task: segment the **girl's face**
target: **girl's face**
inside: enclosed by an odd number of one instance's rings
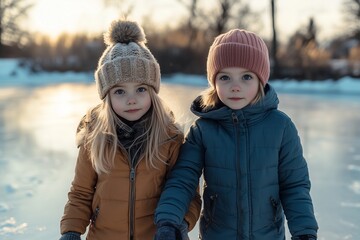
[[[215,85],[217,94],[220,100],[226,105],[230,108],[236,110],[241,109],[251,103],[257,94],[259,89],[259,80],[256,74],[246,69],[237,67],[231,67],[222,69],[216,76]]]
[[[150,109],[151,105],[151,99],[148,90],[149,86],[140,83],[129,82],[123,83],[118,85],[114,87],[109,91],[110,97],[111,105],[114,111],[121,117],[129,121],[135,121],[139,119]]]

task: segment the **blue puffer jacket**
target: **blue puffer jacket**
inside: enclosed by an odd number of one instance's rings
[[[206,112],[202,111],[198,99],[194,101],[191,107],[192,112],[199,117],[191,127],[188,133],[176,165],[167,181],[155,214],[156,223],[163,220],[171,220],[180,224],[198,185],[201,173],[204,177],[203,201],[204,205],[200,222],[200,230],[201,238],[205,240],[245,239],[260,240],[285,240],[284,217],[285,213],[292,236],[307,234],[316,235],[318,227],[314,215],[312,201],[310,195],[310,183],[307,165],[302,152],[302,147],[294,124],[287,115],[277,110],[278,98],[273,88],[268,84],[266,88],[266,95],[262,102],[244,108],[240,110],[233,110],[223,106]]]

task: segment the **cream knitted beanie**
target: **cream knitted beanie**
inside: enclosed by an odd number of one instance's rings
[[[254,33],[244,30],[238,29],[234,29],[216,37],[209,51],[207,62],[207,69],[208,81],[213,87],[216,75],[221,69],[228,67],[240,67],[245,68],[253,72],[257,75],[264,86],[268,81],[270,73],[270,65],[268,51],[267,47],[264,41]]]
[[[160,83],[160,69],[159,65],[149,49],[145,46],[146,40],[143,29],[135,22],[124,20],[117,20],[112,22],[110,27],[104,37],[104,41],[107,45],[107,47],[99,60],[97,69],[94,73],[100,99],[104,99],[109,90],[118,84],[126,82],[136,82],[146,84],[154,88],[156,93],[159,93]]]

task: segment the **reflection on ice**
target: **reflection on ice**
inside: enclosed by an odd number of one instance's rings
[[[0,239],[59,239],[59,222],[66,199],[66,194],[72,179],[77,150],[75,143],[75,131],[78,123],[89,107],[96,105],[99,99],[94,85],[76,84],[62,84],[54,86],[45,86],[34,88],[0,88]],[[283,94],[279,94],[280,108],[290,116],[297,126],[303,144],[305,156],[308,162],[312,181],[312,194],[317,218],[320,226],[319,239],[331,240],[346,239],[360,239],[360,147],[360,96],[355,96],[316,94]],[[164,84],[161,89],[160,95],[174,112],[178,120],[186,131],[195,118],[189,111],[190,103],[203,88]],[[197,239],[197,228],[191,232],[191,239]]]
[[[0,222],[0,236],[3,235],[11,233],[12,234],[22,234],[25,232],[28,225],[29,224],[25,223],[17,224],[16,220],[12,217],[2,222]]]
[[[343,207],[356,208],[360,208],[360,202],[354,203],[346,202],[342,202],[341,205]]]
[[[350,189],[356,194],[360,194],[360,181],[355,181],[350,185]]]
[[[348,165],[348,169],[353,171],[357,171],[360,172],[360,166],[356,165]]]
[[[30,97],[20,103],[15,107],[8,109],[5,113],[5,121],[10,123],[11,127],[17,128],[20,132],[31,133],[33,140],[41,147],[52,151],[65,150],[73,147],[75,141],[71,141],[74,137],[77,121],[79,121],[81,116],[85,114],[88,107],[92,105],[97,99],[92,97],[96,91],[92,85],[63,84],[55,87],[47,87],[36,89],[32,92]]]
[[[6,212],[10,209],[9,208],[8,204],[4,203],[0,203],[0,212]]]

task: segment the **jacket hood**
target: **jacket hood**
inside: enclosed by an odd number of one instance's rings
[[[227,122],[232,120],[233,113],[235,113],[239,121],[242,122],[246,121],[249,124],[256,122],[264,117],[268,111],[278,108],[279,101],[276,93],[274,89],[271,85],[267,84],[264,89],[265,93],[264,98],[255,104],[247,106],[241,109],[237,110],[230,109],[230,108],[223,104],[222,104],[211,109],[206,111],[204,109],[201,105],[201,96],[198,96],[193,102],[190,109],[195,115],[201,118]]]

